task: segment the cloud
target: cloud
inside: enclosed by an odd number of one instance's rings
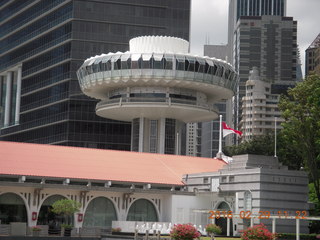
[[[191,10],[191,37],[190,41],[191,45],[191,52],[199,55],[203,55],[203,45],[209,40],[209,44],[225,44],[227,41],[228,12],[228,0],[193,0]]]

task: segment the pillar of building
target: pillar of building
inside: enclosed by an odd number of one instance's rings
[[[15,115],[15,124],[19,124],[20,120],[20,112],[21,96],[21,92],[22,76],[22,66],[18,67],[17,78],[17,85],[16,98]]]
[[[13,72],[9,71],[8,73],[7,71],[6,86],[6,94],[5,105],[4,122],[4,127],[9,126],[10,120],[11,100],[12,90]]]
[[[139,121],[139,146],[138,151],[140,152],[144,152],[144,146],[143,148],[144,138],[144,118],[140,118]]]
[[[159,138],[159,152],[160,154],[164,154],[165,152],[165,123],[166,119],[164,118],[162,118],[158,121],[160,121],[160,125]]]
[[[137,118],[132,121],[131,151],[144,152],[160,153],[162,154],[166,153],[180,155],[182,151],[182,143],[181,145],[182,138],[181,129],[184,122],[174,120],[174,127],[171,132],[170,129],[166,131],[166,128],[169,127],[170,123],[168,123],[166,118],[155,119],[143,118]],[[170,145],[166,146],[166,137],[170,141]]]

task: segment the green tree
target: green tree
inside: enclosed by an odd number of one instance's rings
[[[229,146],[224,148],[223,152],[228,156],[231,156],[245,154],[253,154],[270,156],[274,156],[275,151],[274,147],[274,141],[275,139],[274,132],[269,132],[268,134],[260,136],[254,136],[251,140],[242,142],[238,145]],[[296,150],[293,146],[288,143],[287,137],[282,134],[282,132],[277,132],[277,156],[280,162],[289,167],[289,169],[295,170],[299,170],[301,166],[302,162],[301,158],[297,155]]]
[[[272,134],[266,134],[268,135],[258,136],[254,136],[251,140],[242,142],[238,145],[229,146],[225,147],[223,151],[226,155],[230,156],[237,155],[246,154],[250,154],[265,155],[270,156],[274,155],[274,135]]]
[[[67,199],[62,199],[57,201],[52,204],[52,212],[57,213],[55,214],[62,215],[65,219],[65,223],[68,225],[72,224],[71,223],[71,216],[76,212],[78,212],[81,206],[82,205],[78,202],[73,200]],[[69,227],[71,227],[70,225]]]
[[[283,128],[282,133],[288,144],[295,149],[297,154],[303,161],[304,167],[308,171],[311,181],[314,185],[315,192],[318,200],[320,200],[320,176],[319,172],[320,162],[320,76],[316,75],[307,77],[305,81],[298,83],[296,87],[288,90],[288,96],[282,96],[279,105],[279,107],[282,112],[282,116],[286,121],[282,124]]]

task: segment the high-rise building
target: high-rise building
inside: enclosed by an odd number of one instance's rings
[[[82,94],[76,75],[76,71],[88,56],[93,56],[102,52],[120,51],[127,52],[129,39],[143,35],[163,35],[176,36],[188,40],[189,36],[190,16],[190,0],[134,0],[100,0],[96,1],[88,0],[46,0],[40,1],[0,0],[0,88],[1,140],[54,144],[76,146],[130,150],[131,123],[121,122],[99,117],[95,113],[95,106],[97,101]]]
[[[201,127],[202,123],[187,123],[186,126],[186,155],[191,156],[197,156],[201,157],[201,145],[202,147],[201,140]]]
[[[197,140],[195,149],[197,154],[203,157],[215,157],[218,152],[219,148],[219,119],[210,121],[204,122],[194,125],[193,128],[196,129],[195,133]],[[204,45],[204,55],[214,58],[225,60],[227,60],[227,45]],[[219,115],[222,115],[224,121],[227,121],[227,116],[226,107],[227,101],[221,101],[215,104],[219,112]],[[231,117],[232,112],[230,108],[228,113],[230,113],[228,117]],[[223,146],[225,146],[225,142],[223,138]]]
[[[306,76],[313,73],[316,73],[320,75],[320,32],[318,35],[311,44],[305,51],[305,74]]]
[[[260,78],[265,81],[271,83],[271,94],[278,94],[285,93],[288,88],[294,86],[299,79],[297,77],[297,60],[298,56],[297,41],[297,22],[290,17],[274,16],[264,16],[258,17],[244,16],[239,18],[235,32],[234,53],[234,66],[239,74],[240,79],[235,110],[235,124],[237,127],[241,119],[241,108],[242,104],[241,100],[245,95],[246,88],[245,84],[248,79],[249,72],[253,67],[257,67],[260,71]]]
[[[236,29],[235,50],[235,67],[239,73],[240,78],[239,89],[239,94],[243,96],[245,92],[245,83],[248,78],[249,72],[253,67],[257,67],[260,71],[260,77],[274,84],[273,88],[279,92],[288,88],[296,83],[297,47],[297,22],[290,17],[272,16],[263,16],[261,17],[240,17]]]
[[[201,131],[199,131],[201,134],[201,144],[200,148],[202,157],[215,157],[218,152],[219,148],[219,126],[220,122],[218,118],[217,120],[211,120],[213,121],[205,122],[201,123]],[[227,61],[227,45],[204,45],[204,55],[207,56],[225,60]],[[219,111],[219,115],[223,115],[223,120],[230,124],[232,119],[232,113],[231,108],[226,107],[231,105],[231,100],[224,100],[215,104],[215,105]],[[222,145],[225,146],[225,139],[223,139]]]
[[[297,43],[297,22],[291,18],[286,16],[286,10],[287,0],[229,0],[228,46],[228,57],[236,69],[239,74],[239,88],[234,103],[234,119],[233,123],[235,128],[237,128],[241,119],[242,114],[241,109],[242,104],[241,100],[245,95],[245,84],[248,79],[250,69],[257,67],[260,71],[260,78],[271,83],[272,94],[284,93],[290,87],[294,86],[296,82],[302,80],[301,71],[301,64],[299,61]]]
[[[241,16],[261,16],[265,15],[282,16],[286,16],[286,10],[287,0],[229,0],[229,7],[228,30],[228,58],[230,62],[234,59],[233,57],[235,34],[236,27],[238,21]]]
[[[258,69],[255,66],[250,72],[249,79],[246,83],[246,94],[242,100],[242,119],[240,123],[240,129],[243,133],[242,138],[244,141],[252,139],[253,136],[260,136],[265,135],[272,132],[276,129],[281,129],[281,122],[285,121],[280,116],[281,114],[278,108],[279,98],[280,100],[280,94],[271,94],[271,83],[261,80],[260,78]]]
[[[77,72],[82,91],[87,95],[101,100],[96,107],[96,113],[100,116],[125,121],[132,121],[132,151],[165,153],[166,154],[181,154],[183,150],[181,129],[184,123],[209,121],[218,117],[218,110],[213,104],[222,100],[231,98],[234,94],[238,81],[238,77],[231,65],[222,60],[206,57],[195,56],[188,53],[189,42],[179,38],[158,36],[145,36],[131,39],[129,52],[121,53],[122,52],[104,54],[87,59]],[[191,137],[193,132],[189,132]]]
[[[206,56],[213,57],[215,58],[224,60],[228,62],[228,60],[232,60],[227,58],[227,46],[226,44],[222,44],[220,45],[204,45],[204,55]]]

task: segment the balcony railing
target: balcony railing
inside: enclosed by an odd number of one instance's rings
[[[190,105],[198,108],[202,108],[206,110],[213,111],[218,111],[215,107],[208,104],[197,102],[199,101],[176,98],[168,97],[151,98],[143,97],[145,98],[131,97],[125,97],[123,98],[109,99],[103,100],[98,103],[96,107],[96,109],[98,109],[103,106],[104,108],[107,104],[108,105],[112,106],[117,105],[121,106],[122,105],[136,104],[138,103],[142,105],[146,104],[155,103],[162,105],[169,105],[167,106],[176,105],[183,105],[190,106]]]

